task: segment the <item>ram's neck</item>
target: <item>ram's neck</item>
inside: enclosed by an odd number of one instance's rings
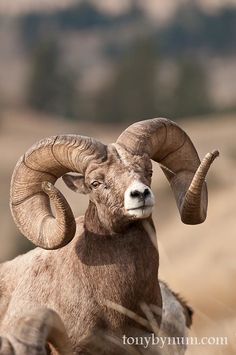
[[[102,221],[98,213],[97,209],[94,203],[90,201],[88,208],[85,214],[84,224],[85,226],[85,230],[99,236],[100,235],[118,235],[123,236],[130,232],[130,230],[142,230],[147,224],[151,225],[151,229],[155,231],[154,225],[151,217],[146,220],[141,220],[133,221],[125,220],[125,219],[120,222],[114,223],[110,217],[111,216],[105,216]]]
[[[105,235],[110,234],[111,230],[112,229],[108,227],[110,226],[104,226],[104,224],[102,224],[98,215],[97,209],[95,205],[95,204],[90,201],[89,200],[89,205],[86,211],[84,220],[85,230],[95,234],[101,235]]]
[[[121,233],[109,233],[107,229],[101,224],[95,207],[91,204],[85,215],[84,230],[83,234],[77,243],[77,254],[83,266],[84,274],[89,266],[89,272],[88,276],[90,287],[96,289],[96,295],[102,300],[110,300],[115,303],[120,304],[138,314],[143,315],[139,307],[140,302],[144,302],[147,304],[154,304],[161,307],[161,298],[159,286],[157,279],[158,275],[159,257],[150,232],[155,233],[151,218],[148,220],[139,220],[126,226],[125,230]],[[99,286],[94,282],[99,279]],[[157,321],[160,323],[160,316]],[[95,268],[90,266],[96,266]]]
[[[155,229],[152,217],[143,220],[129,221],[129,223],[121,223],[120,228],[116,227],[115,230],[112,224],[105,224],[101,222],[96,206],[90,200],[89,206],[85,214],[84,223],[84,230],[83,245],[86,246],[86,250],[90,250],[91,248],[96,250],[96,255],[100,245],[105,251],[104,245],[108,242],[110,246],[113,245],[112,248],[116,247],[116,242],[119,245],[123,244],[124,248],[126,249],[127,244],[136,246],[134,248],[135,250],[138,243],[139,247],[142,245],[146,247],[153,252],[153,255],[156,255],[158,261],[158,252],[156,236]],[[142,248],[138,248],[136,251],[138,254],[143,252]],[[108,223],[110,220],[108,216],[107,221]]]

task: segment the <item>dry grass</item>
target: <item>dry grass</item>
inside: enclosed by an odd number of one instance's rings
[[[180,221],[173,197],[168,185],[159,168],[155,166],[155,171],[153,187],[157,197],[157,203],[154,217],[157,228],[160,257],[160,275],[177,292],[184,296],[195,310],[194,323],[192,330],[192,335],[203,336],[229,336],[230,345],[224,348],[212,346],[190,347],[187,355],[203,354],[212,355],[222,354],[226,355],[235,354],[236,348],[236,288],[235,284],[236,268],[235,248],[236,244],[236,140],[236,122],[235,117],[222,117],[197,120],[188,122],[181,122],[182,127],[187,131],[196,145],[201,157],[207,152],[215,148],[220,150],[221,156],[215,163],[208,177],[209,193],[209,208],[208,219],[203,225],[195,226],[186,226]],[[5,260],[17,254],[19,249],[24,250],[27,246],[22,244],[23,238],[20,238],[11,218],[8,206],[9,184],[12,171],[17,160],[31,144],[43,137],[60,133],[75,133],[93,136],[106,142],[114,141],[124,127],[117,127],[97,126],[93,124],[71,124],[54,120],[28,112],[23,113],[7,112],[2,114],[0,130],[0,148],[1,152],[0,161],[0,218],[1,232],[0,239],[1,243],[0,260]],[[66,194],[76,214],[83,214],[86,207],[87,198],[72,193],[59,183],[61,190]]]

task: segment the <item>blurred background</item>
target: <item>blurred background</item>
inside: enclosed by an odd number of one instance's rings
[[[188,355],[202,354],[211,355],[236,353],[236,185],[236,0],[106,0],[43,0],[39,2],[32,0],[1,0],[0,5],[0,206],[1,243],[0,262],[5,261],[32,248],[31,244],[20,235],[14,224],[8,207],[10,178],[17,159],[36,141],[44,137],[61,133],[74,133],[93,136],[107,143],[114,141],[125,127],[138,120],[160,116],[171,118],[180,124],[190,136],[195,144],[201,158],[210,150],[218,148],[222,154],[214,164],[208,177],[209,195],[209,210],[207,222],[198,226],[186,226],[181,223],[170,188],[158,167],[154,167],[153,187],[157,200],[154,216],[158,235],[160,254],[160,275],[172,288],[186,299],[195,311],[194,321],[191,335],[204,336],[229,336],[229,346],[201,346],[189,348]],[[76,215],[84,213],[87,203],[87,198],[72,193],[59,182],[59,186],[70,202]]]

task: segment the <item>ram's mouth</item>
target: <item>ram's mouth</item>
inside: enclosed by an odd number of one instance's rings
[[[150,205],[152,204],[148,205],[144,205],[133,208],[126,209],[128,210],[126,211],[130,211],[141,210],[141,209],[144,210],[151,208],[153,208],[154,205]]]
[[[127,209],[126,212],[132,219],[143,219],[148,218],[152,213],[154,204],[149,204],[147,205],[143,205]]]

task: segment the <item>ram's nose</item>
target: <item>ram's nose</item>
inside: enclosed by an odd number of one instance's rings
[[[144,199],[151,195],[151,192],[149,188],[148,187],[144,187],[144,189],[138,190],[139,189],[131,190],[130,193],[131,198],[137,198],[142,200],[146,200]]]
[[[124,207],[128,214],[137,218],[144,218],[148,217],[151,213],[155,202],[154,196],[151,189],[146,185],[139,181],[135,181],[128,187],[125,193],[124,198]]]

